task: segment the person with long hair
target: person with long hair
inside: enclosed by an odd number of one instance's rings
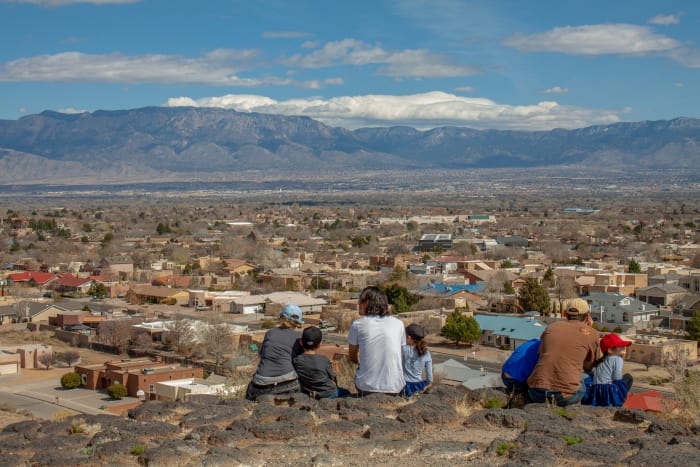
[[[402,348],[403,372],[406,384],[401,392],[402,395],[407,397],[415,393],[424,392],[431,386],[433,381],[432,366],[432,358],[425,341],[425,331],[423,327],[414,323],[406,327],[406,344]]]
[[[391,315],[386,294],[379,288],[371,286],[365,288],[360,295],[358,303],[358,310],[360,317],[351,324],[348,335],[350,361],[359,365],[355,375],[355,385],[360,396],[372,393],[382,393],[396,395],[405,387],[405,380],[403,374],[401,350],[406,341],[403,323]]]

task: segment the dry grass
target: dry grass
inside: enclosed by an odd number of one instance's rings
[[[465,395],[464,397],[456,402],[454,407],[456,411],[460,417],[467,417],[473,414],[475,411],[482,410],[481,404],[476,405],[474,402],[469,400]]]
[[[676,394],[676,398],[679,404],[678,411],[675,416],[680,422],[688,426],[692,426],[700,424],[700,372],[689,372],[685,378],[679,379],[674,386]]]
[[[73,411],[68,409],[63,409],[58,411],[53,415],[52,420],[55,422],[60,422],[64,421],[73,416],[77,413]]]

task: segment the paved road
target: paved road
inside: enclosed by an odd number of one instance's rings
[[[67,409],[58,405],[46,402],[36,400],[36,399],[8,392],[0,391],[0,402],[13,405],[18,410],[25,410],[33,414],[35,417],[43,419],[52,420],[57,412]]]

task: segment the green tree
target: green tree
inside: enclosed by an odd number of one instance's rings
[[[81,377],[78,373],[74,372],[70,372],[63,375],[60,380],[62,388],[70,389],[78,387],[81,385]]]
[[[686,326],[687,334],[690,339],[700,342],[700,311],[696,311],[693,316],[688,322]]]
[[[543,281],[550,285],[550,286],[554,284],[555,280],[555,277],[553,271],[551,267],[548,267],[543,277]]]
[[[478,322],[472,317],[468,317],[462,313],[458,308],[452,314],[447,317],[445,324],[441,330],[442,335],[446,338],[453,341],[457,346],[461,341],[470,342],[478,341],[481,335],[481,331]]]
[[[527,311],[537,310],[542,314],[548,313],[550,309],[550,301],[546,289],[539,284],[536,279],[529,278],[519,291],[518,298],[522,310]]]
[[[629,263],[628,270],[629,273],[640,273],[642,272],[641,267],[637,261],[633,258],[632,258]]]
[[[389,285],[382,287],[387,296],[389,304],[393,305],[393,309],[394,313],[402,313],[411,311],[413,306],[419,301],[419,297],[409,292],[407,288],[396,283],[393,283]]]
[[[101,298],[107,296],[108,292],[107,288],[102,282],[92,281],[91,285],[87,292],[89,295],[93,295]]]
[[[112,385],[108,386],[107,391],[109,396],[114,399],[121,399],[127,396],[128,392],[126,386],[117,383]]]
[[[509,259],[506,259],[501,262],[501,268],[504,269],[512,268],[516,266],[514,262]]]
[[[515,290],[512,285],[510,281],[505,281],[503,285],[503,292],[510,295],[515,294]]]

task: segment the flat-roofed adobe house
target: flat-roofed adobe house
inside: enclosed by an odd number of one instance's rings
[[[120,280],[128,280],[133,278],[134,268],[134,261],[128,256],[113,256],[111,257],[106,257],[101,259],[99,263],[99,267]]]
[[[75,365],[75,372],[81,375],[81,386],[91,389],[105,389],[111,385],[117,383],[125,385],[129,396],[138,397],[141,390],[148,398],[155,397],[155,384],[160,382],[176,380],[187,378],[203,378],[203,369],[199,367],[185,367],[174,364],[164,363],[157,359],[143,358],[107,361],[103,364],[85,365]]]
[[[187,304],[189,299],[189,294],[186,290],[141,284],[135,286],[127,292],[126,297],[127,302],[134,304],[154,303],[163,304]]]

